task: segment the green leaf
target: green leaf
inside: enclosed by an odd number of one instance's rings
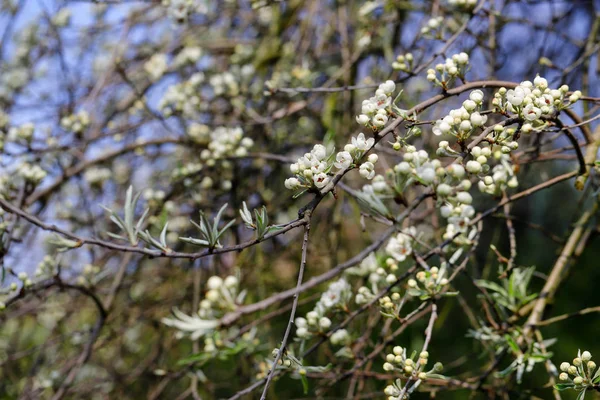
[[[300,378],[303,386],[304,395],[306,395],[308,394],[309,386],[308,381],[305,375],[304,374],[300,374]]]
[[[106,232],[106,234],[110,237],[115,239],[122,240],[126,241],[127,239],[124,237],[110,232]]]
[[[584,388],[578,395],[576,399],[577,400],[583,400],[585,396],[585,391],[586,393],[587,388]]]
[[[562,391],[570,389],[574,387],[574,384],[572,383],[562,383],[554,385],[554,388],[559,391]]]
[[[500,294],[505,297],[509,297],[508,293],[505,288],[499,285],[494,282],[483,280],[478,280],[477,279],[476,284],[485,288],[491,290]]]
[[[521,352],[521,351],[518,345],[511,336],[507,335],[504,336],[504,337],[507,343],[515,354],[520,354]]]
[[[204,240],[188,237],[187,238],[183,237],[179,237],[180,240],[191,244],[203,246],[208,246],[209,244],[210,243],[205,240]]]
[[[213,358],[213,354],[211,353],[204,352],[202,353],[194,354],[194,355],[181,359],[177,362],[177,365],[183,365],[194,364],[198,363],[201,365],[205,363]]]
[[[460,292],[459,291],[455,291],[453,292],[447,292],[442,295],[445,297],[454,297],[458,295],[459,295]]]
[[[401,89],[398,93],[394,99],[392,103],[393,104],[395,105],[398,101],[403,93],[403,89]],[[415,121],[416,119],[416,114],[415,116]]]
[[[169,222],[166,222],[161,232],[160,237],[160,241],[163,246],[166,246],[166,235]]]
[[[593,378],[592,379],[592,383],[596,384],[600,383],[600,368],[598,368]]]
[[[305,189],[293,195],[293,199],[296,199],[297,198],[309,190],[307,189]]]

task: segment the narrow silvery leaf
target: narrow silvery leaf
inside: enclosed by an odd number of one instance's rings
[[[180,240],[188,243],[198,245],[204,246],[208,246],[211,244],[205,240],[197,239],[189,237],[179,237]]]
[[[132,186],[129,186],[129,187],[126,193],[126,198],[124,208],[124,213],[125,225],[128,229],[133,227],[133,214],[134,210],[132,210]]]
[[[249,210],[245,201],[243,203],[243,208],[239,210],[240,215],[245,224],[250,228],[253,228],[254,225],[252,220],[252,216]]]
[[[121,236],[110,232],[106,232],[106,234],[110,237],[115,238],[113,239],[124,240],[126,241],[126,238],[125,238]]]
[[[138,222],[136,225],[136,231],[139,231],[143,223],[143,222],[147,215],[149,211],[149,208],[146,208],[142,215],[138,221]]]
[[[166,247],[167,246],[166,241],[166,235],[169,222],[166,222],[161,232],[160,237],[160,241],[162,245]]]

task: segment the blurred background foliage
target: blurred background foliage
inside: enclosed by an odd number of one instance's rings
[[[1,0],[0,13],[0,114],[10,121],[2,125],[2,195],[44,221],[78,234],[106,239],[115,229],[100,204],[120,212],[129,186],[143,193],[138,215],[149,206],[148,229],[157,237],[167,219],[171,225],[167,239],[175,251],[197,251],[176,237],[197,235],[191,223],[201,210],[212,216],[227,202],[226,221],[236,218],[244,200],[251,208],[266,205],[270,219],[279,224],[294,219],[308,196],[295,199],[282,187],[290,162],[320,141],[339,148],[361,130],[354,120],[362,100],[371,96],[377,84],[392,78],[403,91],[401,106],[407,109],[437,92],[423,76],[391,68],[397,55],[412,52],[418,65],[428,62],[464,23],[468,26],[442,55],[465,51],[471,56],[470,80],[495,79],[519,82],[541,73],[555,87],[565,83],[591,97],[598,97],[600,3],[592,1],[479,1],[475,7],[447,1],[215,1],[189,0],[99,2],[44,0]],[[265,322],[258,319],[277,308],[289,307],[290,300],[243,318],[241,325],[259,322],[247,346],[238,353],[209,358],[190,367],[179,361],[201,352],[200,347],[160,322],[174,306],[191,315],[210,275],[237,275],[247,292],[246,305],[295,286],[302,234],[297,229],[248,249],[195,260],[147,257],[88,245],[61,254],[48,241],[51,234],[4,214],[12,230],[0,253],[7,276],[2,286],[10,299],[8,288],[21,271],[33,275],[46,255],[60,268],[61,279],[90,289],[110,311],[86,361],[79,363],[98,320],[98,308],[86,293],[60,286],[34,291],[18,289],[18,297],[0,315],[0,398],[93,398],[140,399],[226,398],[251,384],[280,341],[288,319],[287,311]],[[517,266],[536,266],[531,289],[538,292],[594,187],[579,192],[565,182],[516,202],[511,209],[517,240]],[[383,229],[370,219],[361,224],[361,209],[345,192],[339,191],[336,198],[328,197],[314,214],[306,278],[317,276],[356,254],[379,236]],[[490,354],[467,333],[472,327],[459,300],[441,301],[430,353],[445,365],[444,375],[465,379],[483,374],[490,365]],[[575,259],[546,316],[555,316],[598,305],[600,243],[596,227],[580,255]],[[551,349],[554,363],[572,359],[579,347],[599,355],[600,318],[590,313],[544,327],[544,337],[559,339]],[[475,279],[496,279],[499,262],[490,244],[505,256],[510,251],[504,218],[486,218],[480,243],[467,269]],[[210,166],[202,156],[216,127],[240,128],[253,142],[245,154],[227,154]],[[523,163],[519,176],[522,189],[577,167],[572,152],[562,160]],[[505,398],[552,398],[545,369],[539,365],[520,386],[507,378]],[[269,399],[315,398],[327,379],[309,379],[308,395],[298,380],[286,375],[272,384]],[[354,362],[337,358],[327,342],[307,360],[312,365],[332,364],[343,371]],[[422,346],[426,319],[409,327],[396,341],[411,349]],[[362,379],[355,398],[382,398],[386,380]],[[468,279],[460,275],[453,285],[479,314],[480,302]],[[41,166],[47,175],[35,184],[21,177],[22,162]],[[223,242],[228,245],[251,239],[252,235],[238,220]],[[302,295],[298,315],[308,312],[326,285],[321,285]],[[79,131],[60,121],[85,110],[91,122]],[[431,238],[442,237],[431,229],[425,207],[421,216],[410,221]],[[429,109],[422,118],[434,120],[458,104],[451,100]],[[348,379],[328,389],[322,398],[346,398]],[[470,391],[456,390],[436,392],[436,399],[470,398]],[[418,145],[433,151],[438,143],[426,126]],[[36,124],[31,140],[9,131],[29,122]],[[585,119],[598,113],[592,102],[575,108]],[[476,210],[485,210],[499,200],[475,196]],[[355,331],[373,321],[373,315],[363,315],[351,323]],[[381,153],[383,166],[392,166],[400,158],[392,153]],[[357,174],[350,174],[344,182],[357,189],[364,183]],[[444,18],[431,32],[422,32],[432,17]],[[370,344],[380,343],[380,330],[372,329]],[[350,85],[365,85],[363,89],[327,91]],[[501,357],[498,369],[506,367],[512,360]],[[533,145],[538,137],[524,138],[522,144]],[[71,372],[77,371],[67,388],[63,384]],[[427,398],[432,394],[418,391],[413,398]],[[559,139],[543,149],[566,145]],[[381,372],[379,359],[375,359],[372,370]],[[483,390],[472,398],[492,397]],[[292,88],[324,88],[317,92]]]

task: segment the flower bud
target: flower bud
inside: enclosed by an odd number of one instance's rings
[[[331,325],[331,321],[330,319],[326,317],[322,317],[319,321],[319,326],[323,329],[328,329]]]
[[[592,361],[589,361],[587,364],[588,370],[589,368],[590,373],[595,370],[596,366],[596,363]]]
[[[210,289],[206,294],[206,299],[214,303],[215,302],[219,300],[220,296],[219,292],[215,289]]]
[[[388,396],[392,397],[395,393],[396,395],[396,390],[392,385],[389,385],[384,389],[384,393]]]
[[[448,196],[452,191],[452,189],[450,185],[443,183],[439,185],[438,186],[436,190],[437,194],[444,197],[444,196]]]
[[[229,288],[233,288],[237,286],[238,285],[238,281],[237,277],[233,276],[228,276],[224,281],[224,283],[225,287]]]
[[[467,192],[458,192],[456,196],[457,201],[464,204],[471,204],[473,200],[471,195]]]
[[[590,360],[592,357],[591,353],[588,351],[584,351],[581,355],[581,357],[582,361],[586,362]]]
[[[468,131],[472,129],[472,125],[470,121],[466,120],[465,120],[461,122],[459,127],[461,131],[465,131],[464,132]]]
[[[356,116],[356,120],[358,124],[362,125],[366,125],[369,123],[370,119],[367,115],[363,114]]]
[[[533,129],[532,125],[528,123],[525,123],[521,128],[521,132],[525,133],[526,134],[531,133],[531,132]]]
[[[480,90],[475,90],[470,93],[469,98],[476,103],[481,103],[483,99],[483,92]]]
[[[487,157],[486,157],[482,155],[478,156],[480,157],[477,157],[476,161],[481,164],[486,164],[487,162]]]
[[[567,369],[567,372],[571,375],[576,375],[577,373],[577,367],[576,367],[572,365]]]
[[[462,178],[465,174],[465,169],[462,165],[458,164],[452,164],[446,168],[449,174],[455,178],[459,179]]]
[[[568,374],[564,372],[561,372],[559,376],[559,380],[563,381],[567,381],[568,379]]]
[[[473,173],[475,174],[480,172],[482,168],[481,164],[479,162],[472,160],[470,161],[468,161],[466,165],[466,170],[471,173]]]
[[[468,111],[472,111],[476,109],[477,105],[475,102],[475,101],[468,99],[470,100],[465,100],[463,103],[463,107]]]
[[[296,330],[296,336],[300,338],[306,338],[309,334],[309,333],[306,327],[298,327]]]

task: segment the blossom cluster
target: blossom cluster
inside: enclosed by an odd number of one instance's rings
[[[246,155],[249,148],[255,144],[252,139],[248,137],[244,137],[244,133],[241,127],[230,128],[224,127],[215,127],[210,134],[210,141],[207,148],[201,152],[201,159],[206,160],[209,166],[215,160],[222,159],[228,157],[242,157]]]
[[[362,101],[361,114],[356,117],[356,121],[361,125],[369,127],[376,131],[382,129],[388,122],[392,109],[392,95],[396,88],[395,82],[388,80],[381,84],[380,84],[373,97]]]
[[[162,6],[167,8],[169,16],[179,23],[185,22],[192,11],[194,7],[194,0],[162,0]]]
[[[322,144],[316,144],[311,151],[298,159],[297,162],[290,165],[290,171],[296,175],[285,180],[285,186],[287,189],[294,190],[301,188],[309,188],[314,187],[321,190],[330,180],[328,173],[333,165],[330,160],[331,156],[327,154],[327,149]]]
[[[144,70],[148,76],[152,81],[156,81],[162,77],[168,68],[167,54],[157,53],[148,59],[144,64]]]
[[[220,96],[225,95],[230,96],[234,96],[238,95],[240,91],[240,87],[237,79],[233,73],[229,71],[224,72],[219,74],[212,75],[209,80],[210,85],[212,86],[213,92],[216,96]],[[240,71],[244,77],[250,77],[254,72],[254,68],[250,65],[244,65]]]
[[[186,46],[177,54],[173,60],[173,66],[179,68],[183,67],[187,65],[195,65],[202,56],[203,52],[200,47],[192,46]]]
[[[56,263],[53,257],[49,255],[45,255],[42,260],[38,265],[35,271],[35,277],[49,276],[55,273],[55,269]]]
[[[559,381],[564,383],[557,385],[562,389],[571,388],[578,391],[583,392],[590,387],[596,387],[600,382],[600,368],[596,370],[597,366],[595,362],[591,360],[592,356],[589,351],[578,351],[577,357],[573,359],[572,364],[565,362],[561,363],[560,368]]]
[[[581,98],[581,91],[576,91],[567,97],[569,89],[568,85],[563,85],[558,89],[550,89],[546,79],[537,75],[533,82],[529,81],[523,81],[513,89],[500,88],[494,97],[492,104],[500,111],[513,114],[521,118],[525,122],[521,128],[521,132],[529,133],[537,129],[543,128],[547,123],[543,120],[550,118],[557,112],[570,106]]]
[[[83,176],[90,186],[97,187],[101,187],[106,180],[110,179],[113,175],[111,169],[104,167],[91,167],[84,172]]]
[[[415,351],[411,357],[407,356],[407,349],[400,346],[394,346],[391,353],[387,353],[383,367],[384,371],[389,372],[399,371],[404,377],[414,379],[417,383],[431,377],[439,377],[438,373],[443,369],[443,365],[438,362],[430,370],[426,371],[425,368],[429,361],[429,353],[426,351],[422,351],[417,355]],[[407,388],[402,389],[402,380],[398,379],[392,384],[387,386],[384,390],[388,400],[403,400],[407,394]]]
[[[437,295],[449,284],[449,280],[446,277],[446,273],[447,267],[446,263],[442,263],[441,267],[432,267],[427,271],[420,271],[416,274],[415,279],[409,279],[407,283],[409,289],[408,289],[407,294],[414,297],[418,297],[422,300],[435,297]]]
[[[240,298],[237,298],[239,294],[239,279],[232,275],[225,277],[225,279],[215,275],[210,277],[207,281],[207,286],[208,290],[205,294],[204,299],[200,301],[200,305],[198,313],[201,318],[216,318],[220,316],[225,312],[235,309],[244,297],[243,291]]]
[[[11,282],[8,288],[4,287],[0,288],[0,312],[6,308],[6,297],[11,294],[19,290],[19,285],[15,282]],[[17,278],[23,282],[23,286],[30,286],[34,283],[27,277],[29,276],[25,273],[20,273]],[[2,231],[0,228],[0,232]]]
[[[210,128],[206,125],[200,124],[191,124],[188,130],[188,134],[194,141],[207,147],[200,152],[200,159],[196,161],[191,161],[174,169],[171,175],[175,178],[183,178],[186,186],[194,184],[193,176],[197,176],[200,171],[204,171],[200,184],[200,188],[205,189],[219,187],[224,190],[229,190],[232,184],[231,179],[233,165],[229,158],[243,157],[248,154],[248,149],[254,145],[254,141],[250,138],[244,136],[243,131],[240,127],[231,128],[223,127]],[[217,165],[218,160],[219,170],[209,169]]]
[[[374,138],[366,138],[362,132],[355,137],[352,137],[351,143],[345,145],[344,150],[336,154],[336,160],[334,164],[335,167],[341,170],[345,170],[351,167],[354,163],[359,161],[367,151],[369,151],[374,145]],[[372,179],[375,175],[374,167],[378,160],[378,156],[375,154],[370,154],[365,162],[360,165],[359,170],[360,175],[366,179]]]
[[[346,308],[352,294],[350,285],[344,277],[328,285],[328,289],[324,292],[312,311],[308,312],[305,317],[299,317],[295,319],[296,331],[296,336],[300,339],[306,339],[318,333],[322,333],[328,331],[332,324],[330,317],[337,311]],[[339,344],[343,342],[339,329],[331,336],[330,340],[335,344]]]
[[[402,194],[408,186],[416,183],[430,187],[435,190],[440,204],[441,216],[448,219],[447,230],[445,236],[450,239],[457,233],[466,233],[469,220],[476,213],[471,205],[472,197],[469,193],[471,182],[466,177],[465,167],[458,163],[450,164],[444,168],[438,159],[431,159],[428,153],[424,150],[417,150],[415,146],[408,145],[405,149],[404,160],[394,167],[392,175],[394,192]],[[409,251],[408,248],[399,247],[398,249],[388,253],[400,261],[398,252]],[[409,244],[410,240],[404,240],[402,244]],[[456,242],[465,239],[456,237]]]
[[[469,98],[463,102],[462,106],[458,109],[451,110],[447,116],[442,119],[437,120],[432,130],[435,135],[450,134],[456,137],[461,141],[469,137],[475,129],[482,127],[487,121],[487,116],[480,113],[483,102],[483,92],[480,90],[475,90],[470,93]]]
[[[425,36],[430,36],[434,37],[436,33],[440,30],[443,25],[444,17],[440,16],[436,17],[433,17],[427,20],[427,22],[421,29],[421,34]]]
[[[35,185],[39,184],[47,175],[47,172],[43,169],[37,164],[32,164],[25,162],[18,167],[17,171],[17,175],[24,179],[27,182],[31,183]]]
[[[376,261],[369,261],[369,268],[368,285],[371,287],[363,286],[359,287],[355,297],[355,301],[357,305],[367,304],[375,298],[375,294],[379,292],[381,288],[396,282],[398,278],[395,273],[399,268],[397,261],[390,257],[385,260],[385,268],[380,266]],[[385,296],[379,299],[379,304],[385,316],[396,317],[400,311],[400,307],[395,308],[401,298],[399,293],[394,293],[389,296]]]
[[[395,61],[392,64],[392,68],[396,70],[404,71],[408,71],[412,70],[414,58],[412,53],[407,53],[403,55],[401,54],[397,56]]]
[[[101,268],[99,266],[91,264],[85,264],[81,271],[81,275],[77,277],[77,283],[83,286],[90,286],[94,284],[97,276],[101,272]]]
[[[83,110],[75,114],[69,115],[61,118],[60,123],[61,127],[66,131],[75,133],[77,134],[82,132],[87,129],[90,123],[90,120],[88,112]]]
[[[448,4],[455,7],[460,9],[469,10],[473,9],[476,5],[477,4],[477,0],[448,0]]]
[[[8,140],[13,141],[17,141],[21,140],[27,142],[31,142],[35,131],[35,125],[30,122],[23,124],[19,126],[15,126],[11,127],[8,131]]]
[[[175,84],[168,87],[159,103],[158,107],[165,116],[169,116],[175,113],[181,113],[185,116],[191,116],[195,115],[197,110],[202,106],[199,94],[200,92],[200,86],[205,82],[205,75],[201,72],[196,72],[190,76],[190,78],[180,83]]]
[[[345,145],[343,150],[335,154],[335,161],[332,154],[328,154],[326,147],[320,144],[315,145],[311,151],[298,159],[297,162],[290,165],[290,171],[296,175],[285,180],[285,187],[290,190],[315,188],[320,190],[330,182],[331,178],[330,174],[333,166],[342,172],[352,167],[363,158],[366,152],[373,147],[375,142],[374,138],[368,138],[361,132],[356,137],[352,137],[351,142]],[[365,161],[360,164],[359,169],[359,174],[366,179],[372,179],[375,175],[375,165],[379,158],[377,154],[370,154]]]
[[[518,179],[514,172],[514,169],[510,161],[509,155],[496,151],[493,155],[498,162],[498,164],[493,167],[491,171],[491,175],[488,175],[478,182],[478,187],[481,192],[496,196],[499,195],[508,188],[516,188],[518,185]]]
[[[207,281],[207,290],[203,298],[199,304],[199,309],[197,315],[189,316],[176,309],[172,310],[175,318],[163,318],[162,321],[165,325],[176,328],[182,335],[188,332],[193,341],[212,332],[219,325],[218,318],[222,317],[226,312],[234,310],[238,305],[242,303],[246,295],[246,291],[239,291],[239,279],[235,276],[230,275],[224,279],[216,275],[210,277]]]
[[[155,208],[164,202],[166,195],[165,191],[158,189],[148,188],[143,191],[143,197],[147,202],[148,206],[151,208]]]
[[[446,88],[457,78],[463,78],[468,68],[469,56],[466,52],[461,52],[446,59],[444,63],[437,64],[434,69],[429,69],[427,72],[427,80],[434,83],[436,85]]]

